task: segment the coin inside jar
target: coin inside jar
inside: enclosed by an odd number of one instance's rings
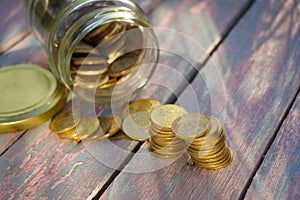
[[[136,67],[138,60],[138,55],[134,54],[129,52],[119,57],[109,65],[109,70],[108,72],[109,76],[113,77],[117,77],[125,75],[129,73]]]

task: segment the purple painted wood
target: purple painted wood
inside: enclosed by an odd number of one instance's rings
[[[250,187],[247,192],[246,199],[300,199],[300,170],[299,172],[300,165],[300,96],[299,94],[291,110],[280,129],[276,138],[270,149],[266,155],[264,160],[261,166],[257,172]]]
[[[84,142],[74,148],[72,143],[67,141],[63,142],[54,135],[49,132],[46,123],[38,128],[30,130],[19,140],[0,158],[0,162],[6,163],[6,165],[0,166],[0,174],[3,181],[0,186],[0,194],[7,198],[12,197],[25,198],[41,198],[45,197],[52,198],[61,198],[74,199],[92,197],[98,192],[107,181],[110,176],[115,172],[115,168],[109,168],[105,162],[99,162],[100,158],[108,159],[109,164],[119,167],[138,143],[127,140],[118,141],[113,143],[116,147],[126,150],[124,154],[111,149],[108,141],[100,142]],[[225,15],[218,16],[217,12],[210,15],[216,15],[215,20],[222,25],[218,30],[224,30],[229,22],[231,21],[245,3],[241,1],[233,5],[221,2],[215,2],[214,6],[226,10]],[[181,66],[188,66],[188,64],[172,55],[166,54],[162,62],[167,64],[174,65],[174,69],[187,76],[190,71]],[[152,85],[145,87],[146,92],[142,93],[142,97],[157,97],[164,103],[170,96],[170,91],[164,90],[159,91]],[[25,60],[30,55],[25,51],[21,51],[19,55],[15,54],[16,49],[8,53],[8,57],[3,59],[3,63],[12,63],[11,58],[18,56]],[[46,62],[43,57],[44,51],[38,51],[39,47],[35,49],[29,54],[34,56],[34,63],[41,63]],[[178,94],[184,87],[183,82],[179,82],[172,78],[164,83],[175,83],[170,87]],[[160,68],[156,72],[155,77],[165,81],[169,74],[165,74],[164,69]],[[191,36],[197,36],[199,31],[190,24]],[[169,18],[160,10],[166,10],[165,5],[157,9],[161,14],[161,18]],[[97,155],[93,155],[95,150],[103,157],[96,159]],[[46,188],[40,191],[36,188]],[[177,3],[173,5],[175,11]],[[151,16],[155,16],[155,9]],[[24,46],[20,43],[20,50]],[[200,20],[202,15],[198,12]],[[178,65],[177,61],[183,62]],[[189,8],[192,9],[192,3]],[[168,42],[174,43],[172,40]],[[26,40],[31,40],[30,37]]]
[[[4,134],[0,135],[0,155],[16,140],[21,136],[23,132],[15,132],[17,133]]]
[[[276,129],[297,92],[300,84],[300,53],[298,43],[300,43],[300,30],[299,10],[300,2],[281,0],[279,1],[258,1],[253,6],[236,26],[199,74],[191,85],[192,89],[184,92],[179,96],[180,103],[191,111],[200,111],[206,113],[216,113],[221,119],[228,137],[228,142],[234,153],[234,161],[229,167],[216,171],[211,171],[187,165],[187,158],[186,154],[160,170],[154,170],[164,162],[148,158],[141,159],[139,155],[148,151],[146,143],[129,163],[137,169],[149,168],[150,165],[154,171],[145,173],[131,173],[125,168],[104,193],[100,199],[237,199],[242,193],[246,185],[270,140],[275,134]],[[194,91],[197,96],[197,103],[192,103]],[[220,85],[218,81],[219,72],[222,80]],[[293,181],[282,185],[293,184],[299,184]],[[295,150],[295,145],[290,148]],[[225,91],[223,95],[223,86]]]
[[[1,9],[0,16],[1,20],[0,33],[0,54],[4,53],[6,51],[21,40],[27,35],[29,34],[29,32],[26,26],[24,18],[23,9],[23,0],[12,0],[8,1],[0,1],[0,11]]]

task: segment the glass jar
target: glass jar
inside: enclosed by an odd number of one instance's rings
[[[130,0],[25,0],[24,7],[26,20],[33,33],[44,46],[47,52],[48,60],[51,69],[55,76],[69,89],[79,96],[87,100],[98,103],[106,103],[119,100],[125,97],[145,85],[147,81],[151,76],[156,66],[159,55],[157,38],[150,26],[147,17],[140,7]]]

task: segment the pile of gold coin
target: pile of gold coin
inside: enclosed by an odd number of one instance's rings
[[[161,104],[158,100],[152,99],[141,99],[139,100],[135,100],[130,102],[122,107],[119,112],[123,120],[122,127],[122,129],[126,135],[130,138],[134,140],[141,141],[145,141],[149,139],[150,137],[150,119],[149,114],[152,109],[157,106],[160,106]]]
[[[74,50],[71,60],[70,72],[73,83],[79,93],[83,93],[91,98],[98,98],[98,96],[111,96],[113,90],[116,85],[119,85],[129,80],[133,72],[142,61],[144,56],[144,52],[141,48],[143,45],[143,35],[142,30],[138,27],[129,23],[113,22],[102,25],[87,35]],[[129,30],[134,30],[134,33],[130,34],[125,33]]]
[[[80,140],[91,139],[100,139],[114,136],[120,129],[121,119],[117,117],[110,116],[97,118],[97,117],[86,116],[82,116],[79,112],[66,111],[61,113],[54,117],[50,123],[49,127],[51,131],[55,133],[62,139]]]
[[[226,140],[226,136],[225,132],[220,123],[218,119],[212,116],[208,116],[198,113],[190,113],[181,116],[175,120],[172,124],[172,130],[175,134],[178,137],[185,140],[189,144],[188,151],[191,156],[192,160],[199,166],[211,170],[215,170],[223,168],[227,166],[232,162],[233,158],[233,154],[231,150],[227,145]]]
[[[176,135],[172,132],[171,125],[174,120],[182,115],[188,113],[185,109],[179,106],[171,104],[166,105],[158,106],[153,109],[150,114],[151,127],[150,132],[151,138],[150,136],[148,148],[151,153],[158,157],[165,158],[169,158],[177,156],[184,152],[186,149],[185,141],[175,136]]]
[[[116,139],[121,139],[127,137],[133,140],[140,141],[149,141],[148,146],[149,152],[158,157],[163,158],[170,158],[178,156],[187,150],[191,157],[194,163],[203,168],[211,170],[215,170],[223,168],[229,165],[233,159],[233,154],[226,142],[226,134],[220,122],[217,118],[199,113],[189,113],[183,108],[177,105],[172,104],[162,105],[158,100],[152,99],[138,99],[130,102],[122,106],[118,113],[119,117],[115,116],[101,117],[93,117],[83,116],[78,112],[70,112],[72,111],[63,112],[53,118],[50,124],[50,129],[62,139],[82,140],[85,139],[101,139],[105,138]]]

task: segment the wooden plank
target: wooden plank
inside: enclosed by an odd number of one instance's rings
[[[21,136],[22,136],[23,132],[15,132],[17,133],[4,134],[0,136],[1,140],[0,138],[0,155],[15,141]]]
[[[8,1],[0,1],[0,11],[1,9],[0,16],[1,20],[0,33],[0,54],[4,53],[6,51],[11,47],[17,43],[27,35],[29,34],[29,32],[26,25],[23,10],[23,0],[12,0]]]
[[[269,141],[275,133],[277,127],[297,92],[300,84],[300,69],[298,65],[300,61],[300,51],[297,45],[300,41],[299,22],[298,16],[300,3],[290,0],[281,0],[279,1],[260,1],[256,2],[225,40],[196,78],[191,85],[192,89],[184,92],[179,96],[180,103],[191,111],[199,111],[207,113],[217,113],[221,119],[228,136],[228,142],[234,153],[234,161],[229,167],[216,171],[211,171],[188,165],[186,153],[168,165],[165,160],[156,160],[147,156],[147,143],[143,146],[127,165],[131,167],[135,166],[135,170],[139,169],[148,168],[147,173],[134,173],[129,169],[125,168],[103,194],[102,199],[235,199],[239,198],[261,157]],[[196,103],[190,103],[193,99],[193,91],[197,96]],[[218,81],[219,72],[222,79],[219,85]],[[224,95],[223,86],[225,90],[225,100]]]
[[[115,168],[110,168],[105,165],[108,163],[102,163],[93,156],[95,150],[99,150],[98,154],[102,155],[101,152],[103,152],[104,157],[113,162],[114,166],[119,167],[125,161],[137,144],[136,142],[125,140],[113,143],[117,148],[125,150],[125,155],[118,152],[110,151],[108,141],[96,143],[83,143],[75,147],[71,143],[67,142],[60,143],[56,136],[51,135],[47,128],[47,124],[43,125],[30,131],[0,158],[1,162],[11,163],[6,166],[0,167],[1,178],[5,184],[1,185],[0,194],[5,197],[19,197],[40,198],[44,196],[48,196],[52,198],[56,198],[61,197],[75,200],[80,194],[82,199],[88,196],[92,197],[99,192],[110,176],[115,172]],[[173,68],[188,76],[189,72],[184,66],[188,66],[188,63],[182,61],[181,65],[175,62],[179,60],[175,55],[164,54],[165,58],[160,62],[168,64],[176,64]],[[244,2],[236,3],[234,7],[224,6],[224,8],[232,10],[226,12],[228,16],[219,16],[218,20],[225,22],[220,29],[225,29],[227,23],[229,23],[238,11],[244,4]],[[143,94],[143,97],[153,96],[158,98],[165,102],[171,94],[170,91],[165,93],[163,91],[159,93],[155,93],[156,91],[153,86],[148,86]],[[87,164],[84,169],[80,168],[74,177],[80,176],[81,180],[90,180],[80,182],[73,178],[73,172],[82,164],[78,162],[77,157],[80,157],[80,161]],[[156,71],[155,77],[163,80],[167,75],[161,68]],[[182,84],[173,79],[167,82],[176,83],[170,88],[176,90]],[[38,158],[32,159],[31,154],[36,152],[34,148],[38,146]],[[25,167],[19,170],[18,166],[24,166],[30,163],[31,166],[36,166],[34,171],[30,168]],[[25,151],[14,156],[19,150],[20,145]],[[46,187],[55,189],[36,190],[39,187]],[[39,60],[39,54],[34,54],[38,62],[43,62],[43,60]],[[61,153],[62,149],[69,149],[68,152]],[[216,2],[221,8],[223,8],[223,4]],[[68,161],[63,163],[58,160],[63,159]],[[57,179],[61,181],[61,185],[56,183]],[[48,171],[54,172],[49,175]],[[189,27],[193,30],[193,25]],[[29,177],[24,180],[24,176]],[[120,159],[116,159],[122,156],[124,156]],[[165,7],[160,8],[165,10]],[[88,145],[91,145],[92,150]],[[96,144],[96,147],[92,145]]]
[[[299,199],[300,195],[300,173],[299,169],[300,165],[300,94],[298,94],[297,98],[291,110],[280,129],[275,140],[267,154],[261,166],[257,172],[250,187],[247,192],[246,199]]]

